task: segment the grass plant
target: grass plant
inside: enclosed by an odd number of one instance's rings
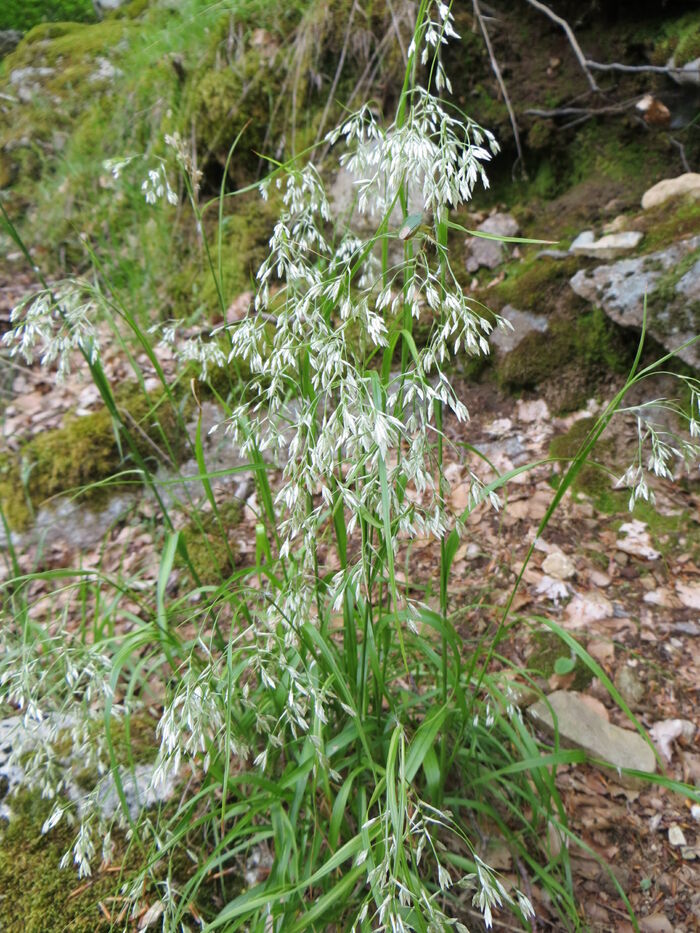
[[[470,512],[486,500],[499,507],[499,494],[524,466],[485,485],[472,476],[472,502],[461,516],[449,512],[446,420],[467,421],[469,415],[449,379],[449,361],[456,353],[486,354],[491,330],[507,324],[465,295],[449,265],[450,210],[468,201],[497,143],[451,103],[441,50],[455,35],[449,3],[421,0],[395,119],[384,124],[366,104],[323,141],[357,180],[357,211],[375,219],[375,233],[362,237],[335,219],[312,150],[285,164],[274,163],[260,193],[279,190],[282,203],[250,315],[205,337],[171,341],[183,360],[226,366],[239,375],[219,400],[226,414],[221,424],[245,456],[258,493],[254,559],[245,567],[224,551],[219,574],[201,581],[153,474],[118,406],[101,364],[96,313],[111,321],[126,346],[138,345],[152,363],[175,410],[180,411],[152,348],[155,337],[115,294],[92,282],[61,291],[46,284],[37,302],[18,309],[7,343],[16,354],[42,354],[61,368],[78,352],[99,387],[120,441],[160,508],[158,577],[150,591],[95,568],[22,573],[11,547],[12,575],[1,591],[5,621],[0,669],[0,699],[20,712],[39,740],[22,762],[30,782],[57,800],[44,829],[75,820],[76,841],[65,857],[87,876],[98,858],[110,859],[112,836],[99,811],[100,787],[113,780],[123,805],[118,820],[142,866],[120,892],[134,905],[124,924],[157,898],[163,930],[337,931],[463,931],[491,925],[500,910],[526,930],[534,913],[528,889],[544,891],[563,929],[582,929],[568,852],[582,842],[571,832],[556,784],[557,767],[584,761],[584,752],[538,742],[497,667],[508,664],[498,648],[519,619],[511,610],[515,588],[497,623],[467,639],[458,633],[450,593],[451,568]],[[652,408],[637,407],[641,453],[625,478],[634,500],[651,498],[646,472],[670,476],[673,462],[697,456],[699,385],[689,378],[691,441],[679,441],[655,427]],[[155,706],[159,713],[152,790],[173,782],[182,790],[171,805],[133,815],[126,798],[123,768],[134,765],[128,739],[132,718]],[[170,159],[148,165],[143,192],[157,210],[178,199],[170,173],[175,163],[203,236],[197,172],[180,140],[169,138]],[[639,370],[639,354],[624,387],[591,427],[560,483],[538,531],[539,536],[629,390],[664,364]],[[206,505],[215,519],[200,517],[199,530],[227,529],[206,464],[200,417],[192,444],[197,474],[176,479],[190,488],[190,515]],[[440,541],[437,580],[416,587],[397,570],[416,534]],[[66,798],[65,742],[96,771],[96,784],[76,805]],[[557,634],[643,732],[606,675],[571,636],[548,620],[540,620]],[[519,868],[519,880],[503,878],[488,865],[487,838],[502,839]],[[227,309],[219,250],[203,241],[203,252],[221,304]],[[418,348],[412,330],[426,313],[435,320]],[[36,620],[38,598],[49,602],[48,622]],[[77,604],[84,620],[78,631],[66,623]],[[25,248],[5,214],[5,229]],[[222,228],[225,190],[221,185],[219,224]],[[171,587],[176,567],[187,568]]]

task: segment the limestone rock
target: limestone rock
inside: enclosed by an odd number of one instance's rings
[[[500,312],[500,316],[512,325],[512,329],[503,330],[499,328],[495,329],[490,338],[490,343],[499,353],[506,354],[515,349],[526,335],[534,331],[539,332],[545,332],[548,327],[547,318],[530,312],[523,312],[507,304]]]
[[[700,332],[700,315],[698,305],[700,297],[700,234],[679,241],[664,249],[641,257],[624,259],[588,270],[580,270],[570,279],[570,285],[576,294],[601,307],[610,318],[620,325],[641,329],[644,312],[645,295],[647,304],[647,327],[649,334],[668,350],[673,350]],[[696,368],[700,367],[700,351],[695,343],[678,353],[683,361]],[[687,263],[695,258],[689,269]]]
[[[576,568],[571,560],[567,555],[560,551],[552,551],[545,559],[542,565],[543,571],[549,576],[562,581],[570,578],[574,576],[576,572]]]
[[[572,243],[569,249],[569,253],[576,253],[580,250],[586,248],[595,242],[595,233],[591,230],[586,230],[579,233]]]
[[[476,237],[472,237],[467,240],[469,254],[466,261],[467,271],[474,272],[483,267],[492,269],[499,265],[505,258],[505,244],[498,240],[493,240]],[[516,236],[519,229],[517,222],[512,215],[504,213],[495,213],[482,222],[477,228],[478,231],[496,236]]]
[[[610,723],[594,712],[578,693],[561,690],[550,694],[546,700],[539,701],[530,708],[530,714],[537,724],[551,734],[556,731],[552,711],[556,720],[558,732],[562,744],[581,748],[591,757],[605,761],[615,768],[626,768],[648,772],[655,772],[656,760],[653,750],[638,733],[621,728]]]
[[[674,178],[664,179],[653,186],[644,193],[641,203],[642,209],[647,210],[659,206],[672,198],[687,197],[694,199],[700,199],[700,173],[688,172]]]
[[[574,254],[594,258],[598,258],[607,260],[617,258],[620,254],[635,248],[644,236],[640,231],[612,232],[596,240],[591,231],[583,231],[571,245],[570,252]]]

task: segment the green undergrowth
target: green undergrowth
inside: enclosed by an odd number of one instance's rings
[[[87,881],[80,881],[72,865],[64,869],[58,867],[60,860],[73,842],[73,832],[63,823],[46,835],[42,835],[41,829],[53,806],[53,802],[27,792],[18,792],[8,801],[14,818],[0,829],[0,929],[7,932],[23,930],[27,933],[43,933],[64,931],[72,933],[96,933],[110,930],[110,925],[101,912],[98,903],[117,896],[121,882],[119,872],[97,872]]]
[[[24,33],[41,22],[66,22],[70,21],[89,22],[95,20],[95,8],[92,0],[3,0],[2,7],[0,11],[0,30],[16,30]]]

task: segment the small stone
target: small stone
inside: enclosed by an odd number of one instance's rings
[[[615,217],[612,221],[604,225],[603,230],[604,234],[610,234],[624,232],[629,222],[628,216],[621,214]]]
[[[538,421],[547,422],[550,418],[550,413],[546,402],[542,399],[528,401],[518,400],[517,405],[517,416],[520,421],[530,424]]]
[[[636,519],[621,525],[619,530],[625,537],[616,540],[616,548],[630,555],[650,560],[656,560],[662,555],[652,547],[649,534],[645,530],[646,524]]]
[[[682,197],[689,197],[695,199],[700,199],[700,173],[693,173],[689,172],[676,177],[662,180],[645,192],[642,198],[641,205],[645,211],[658,206],[673,198]]]
[[[595,242],[595,236],[594,232],[590,230],[586,230],[581,232],[574,240],[569,248],[569,252],[576,254],[577,251],[590,245]]]
[[[636,672],[626,664],[621,669],[616,679],[616,685],[622,697],[629,706],[633,707],[637,707],[645,696],[646,688],[639,678]]]
[[[466,242],[469,253],[466,262],[467,271],[474,272],[483,267],[491,269],[496,268],[505,258],[505,244],[501,241],[471,236]],[[519,227],[516,220],[510,214],[502,213],[495,213],[478,225],[477,231],[496,236],[504,236],[511,237],[517,235]]]
[[[589,579],[592,584],[600,588],[607,588],[611,583],[611,579],[609,575],[599,570],[594,569],[589,572]]]
[[[581,748],[593,758],[603,760],[616,769],[625,768],[653,773],[656,768],[656,758],[653,751],[644,739],[634,731],[626,730],[607,722],[584,702],[578,693],[560,690],[550,694],[545,701],[539,701],[530,708],[530,714],[538,724],[553,735],[555,729],[552,711],[556,719],[560,740],[567,745]],[[622,776],[620,780],[631,782],[635,779]]]
[[[684,584],[676,581],[676,592],[680,601],[685,607],[696,610],[700,609],[700,585],[696,584]]]
[[[588,236],[581,242],[581,235],[575,240],[570,249],[573,254],[599,259],[607,260],[614,259],[623,253],[637,247],[643,238],[643,233],[636,231],[628,231],[608,234],[597,240],[590,240]],[[585,232],[590,235],[590,230]]]
[[[546,317],[528,312],[521,311],[507,304],[500,312],[500,316],[511,324],[513,329],[495,328],[490,337],[491,344],[502,353],[509,353],[518,346],[525,336],[533,332],[545,332],[548,328],[548,322]]]
[[[589,623],[613,617],[613,604],[606,598],[594,590],[588,593],[576,595],[566,608],[566,615],[572,628],[586,627]]]
[[[688,844],[682,829],[675,823],[671,825],[668,831],[668,838],[670,845],[676,847],[685,846]]]
[[[550,576],[560,580],[565,580],[574,576],[577,570],[569,557],[560,551],[553,551],[544,560],[542,566],[543,571]]]
[[[700,804],[693,804],[691,807],[691,814],[693,818],[696,822],[700,822]]]

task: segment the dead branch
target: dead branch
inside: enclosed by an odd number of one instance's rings
[[[587,79],[592,91],[599,91],[599,88],[593,76],[590,72],[591,63],[585,57],[582,51],[573,31],[567,21],[554,12],[547,6],[539,0],[527,0],[528,3],[537,9],[562,28],[566,34],[572,49]]]
[[[585,63],[589,68],[602,71],[616,71],[626,73],[653,73],[670,75],[686,73],[684,68],[672,66],[655,66],[651,65],[639,66],[631,66],[615,62],[611,63],[600,63],[587,59]],[[527,0],[527,2],[534,2],[534,0]]]
[[[521,164],[523,172],[525,174],[525,165],[518,126],[514,111],[508,93],[490,38],[479,4],[479,0],[472,0],[475,18],[479,24],[489,56],[492,68],[501,91],[509,116],[514,136],[518,157],[517,161]]]
[[[579,115],[584,116],[591,117],[603,114],[621,112],[633,108],[635,104],[636,98],[629,101],[597,108],[573,107],[564,107],[547,110],[534,108],[525,110],[525,115],[547,118],[554,118],[564,116],[575,116]]]

